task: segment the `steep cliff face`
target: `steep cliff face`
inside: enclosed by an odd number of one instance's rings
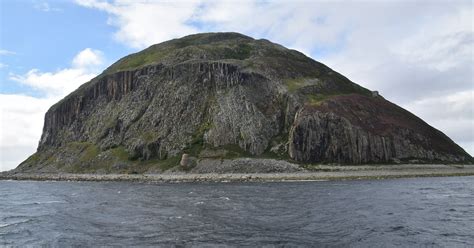
[[[464,151],[446,136],[410,113],[380,97],[371,97],[353,94],[341,96],[336,96],[315,106],[308,105],[300,109],[296,115],[294,123],[290,131],[289,154],[295,160],[308,162],[315,161],[321,161],[358,164],[363,163],[383,163],[412,160],[462,162],[469,158]]]
[[[115,172],[131,166],[161,171],[174,166],[181,153],[188,153],[198,158],[258,157],[267,156],[307,163],[324,162],[353,163],[375,163],[414,159],[425,161],[461,162],[470,161],[471,157],[447,137],[410,113],[357,85],[320,63],[301,54],[265,40],[257,40],[235,33],[214,33],[193,35],[159,44],[121,59],[101,74],[50,108],[45,117],[44,130],[36,153],[18,167],[18,171],[60,171],[79,172],[92,171]]]

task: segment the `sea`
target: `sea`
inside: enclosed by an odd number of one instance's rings
[[[162,247],[361,247],[474,247],[474,177],[439,177],[400,179],[328,181],[191,183],[80,182],[28,181],[0,181],[0,246],[93,247],[102,246],[141,247],[145,246]]]

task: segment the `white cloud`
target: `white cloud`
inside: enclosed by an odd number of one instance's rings
[[[48,108],[81,85],[96,76],[103,65],[103,59],[102,52],[87,48],[77,54],[73,59],[71,63],[71,67],[62,69],[55,72],[42,72],[37,69],[33,69],[23,75],[12,75],[11,78],[20,83],[30,86],[45,97],[36,97],[14,94],[0,94],[0,171],[5,170],[12,169],[34,152],[38,144],[41,134],[44,121],[44,115]]]
[[[187,22],[199,6],[199,1],[136,1],[118,0],[111,3],[107,1],[81,0],[76,0],[77,3],[85,7],[94,8],[104,11],[110,14],[108,23],[118,28],[118,30],[115,34],[116,39],[135,48],[142,48],[149,45],[188,34],[198,32],[198,29],[187,23]]]
[[[92,66],[93,67],[102,65],[104,62],[103,56],[102,52],[98,50],[94,50],[90,48],[86,48],[75,56],[72,62],[73,67],[78,68],[88,68]]]
[[[431,22],[422,27],[419,32],[402,40],[392,48],[392,52],[403,58],[406,62],[413,63],[418,63],[428,67],[436,69],[440,71],[445,71],[454,68],[459,64],[468,63],[472,60],[472,46],[474,42],[472,20],[474,12],[472,8],[461,9],[454,13],[442,15]],[[429,28],[434,26],[438,28]]]
[[[0,171],[12,169],[15,167],[29,156],[34,153],[41,135],[44,115],[49,107],[59,99],[55,98],[37,98],[29,96],[19,95],[0,94],[0,119],[1,123],[0,134]]]
[[[36,9],[45,12],[53,12],[62,11],[62,9],[53,7],[52,8],[48,2],[41,1],[37,1],[36,3],[35,1],[34,8]]]
[[[420,100],[413,101],[403,106],[416,112],[420,112],[426,118],[434,120],[445,120],[447,116],[449,120],[457,121],[461,121],[465,120],[474,121],[474,89],[466,91],[464,91],[446,95],[441,97],[434,97],[424,98]],[[436,104],[439,104],[440,108],[433,108],[431,107]]]
[[[344,3],[330,4],[325,2],[295,1],[290,2],[280,1],[269,2],[261,1],[201,1],[197,0],[179,1],[166,1],[140,0],[136,1],[124,0],[113,0],[109,1],[95,0],[74,0],[78,4],[85,7],[101,10],[109,14],[108,24],[118,28],[114,35],[117,40],[133,48],[143,48],[164,41],[193,33],[208,31],[232,31],[245,33],[253,36],[270,38],[293,48],[298,48],[309,53],[314,46],[333,46],[345,31],[344,23],[336,14],[340,6],[344,6]]]
[[[251,35],[258,38],[264,37],[276,42],[281,43],[291,48],[295,48],[309,54],[316,48],[337,46],[340,38],[346,30],[344,21],[344,17],[334,13],[344,4],[340,3],[335,3],[308,1],[276,1],[272,2],[260,1],[244,1],[236,3],[235,1],[214,1],[203,4],[198,12],[192,18],[196,21],[201,23],[207,29],[221,31],[233,31],[240,32]]]
[[[15,52],[3,49],[0,49],[0,55],[12,55],[16,54]]]
[[[0,69],[8,67],[8,65],[6,64],[0,63]]]
[[[465,150],[471,154],[474,154],[474,89],[441,96],[425,98],[411,102],[402,106],[408,110],[418,114],[423,120],[429,120],[429,123],[440,130],[445,130],[445,134],[449,136],[463,146]]]
[[[20,83],[30,86],[43,93],[45,93],[49,96],[63,95],[67,92],[70,92],[75,89],[81,84],[92,78],[96,74],[87,72],[81,68],[69,68],[54,72],[42,72],[37,69],[33,69],[29,71],[24,75],[12,75],[10,78]]]
[[[59,70],[55,72],[42,72],[37,69],[32,69],[23,75],[11,75],[10,79],[26,85],[30,86],[39,91],[46,94],[51,97],[64,96],[72,91],[95,76],[98,72],[97,68],[99,68],[103,63],[103,56],[101,51],[86,48],[77,54],[72,61],[72,67]]]

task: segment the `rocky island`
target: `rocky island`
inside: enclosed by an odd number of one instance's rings
[[[321,164],[353,165],[372,164],[384,164],[388,167],[406,163],[472,164],[472,157],[445,135],[408,111],[385,99],[375,91],[359,86],[337,72],[297,51],[289,49],[264,39],[256,39],[237,33],[206,33],[192,35],[154,45],[140,52],[126,56],[113,64],[102,73],[76,90],[49,109],[45,117],[43,132],[37,151],[9,174],[47,173],[89,174],[248,173],[298,172],[321,168]]]

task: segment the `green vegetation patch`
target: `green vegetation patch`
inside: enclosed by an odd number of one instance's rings
[[[130,155],[127,151],[123,146],[120,146],[110,149],[111,154],[115,157],[120,161],[126,161],[130,159]]]
[[[246,44],[240,44],[234,47],[224,47],[223,50],[223,58],[226,59],[232,59],[243,60],[248,58],[251,56],[253,49],[252,45]]]
[[[129,55],[121,59],[117,62],[107,69],[107,72],[115,72],[125,70],[129,70],[141,67],[145,65],[156,63],[164,58],[171,53],[175,49],[168,49],[161,47],[162,48],[153,47],[149,48],[137,53]]]
[[[228,144],[221,147],[221,148],[226,150],[228,152],[221,158],[224,159],[232,159],[240,157],[252,157],[252,154],[242,148],[236,144]]]
[[[37,164],[40,160],[40,155],[37,153],[35,153],[33,154],[26,159],[23,163],[31,165]]]
[[[153,142],[156,141],[159,136],[157,132],[152,131],[149,131],[145,132],[140,135],[143,140],[147,143]]]
[[[184,149],[183,152],[189,154],[193,156],[199,156],[200,153],[204,148],[205,147],[203,143],[201,142],[197,143],[195,143],[191,144]]]
[[[161,44],[150,47],[140,52],[124,57],[107,69],[106,73],[113,73],[119,71],[136,69],[147,65],[159,63],[164,61],[168,58],[179,55],[183,60],[192,59],[198,58],[196,56],[203,53],[223,59],[232,59],[243,60],[249,58],[254,50],[251,44],[245,43],[236,44],[231,42],[223,42],[207,44],[205,43],[201,44],[192,39],[182,39],[170,41],[166,44]]]
[[[196,157],[199,156],[200,152],[205,148],[204,135],[208,130],[212,128],[212,124],[210,121],[206,121],[208,122],[205,122],[200,126],[199,127],[193,135],[190,143],[183,151],[183,152],[191,155]]]
[[[157,168],[161,171],[165,171],[179,165],[179,163],[181,159],[181,154],[175,156],[169,157],[165,159],[159,159],[157,158],[144,161],[138,161],[132,164],[132,165],[129,170],[130,171],[135,171],[141,173],[143,173],[153,168]]]
[[[284,82],[286,85],[288,89],[288,91],[293,92],[294,92],[299,89],[309,85],[308,80],[312,80],[311,79],[303,77],[299,78],[297,78],[285,79]]]
[[[181,156],[179,155],[177,156],[175,156],[168,158],[167,159],[158,161],[158,163],[157,163],[160,169],[163,171],[170,169],[178,165],[179,165],[180,159],[181,161]]]
[[[96,158],[100,151],[98,147],[96,145],[89,142],[72,142],[67,144],[66,149],[73,153],[75,153],[79,155],[79,161],[82,162],[89,162]]]
[[[97,156],[99,153],[99,148],[96,146],[92,144],[91,144],[87,146],[83,152],[81,157],[80,160],[83,161],[90,161],[97,157]]]
[[[318,106],[324,101],[337,95],[332,95],[314,94],[315,95],[311,94],[313,95],[306,95],[307,101],[305,102],[311,106]]]

